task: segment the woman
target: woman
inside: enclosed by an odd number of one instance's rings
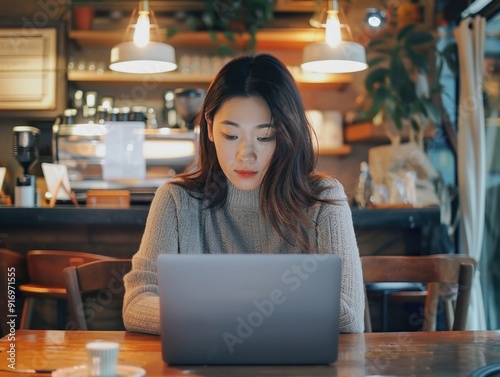
[[[337,253],[343,261],[340,324],[340,332],[364,332],[364,299],[361,266],[349,206],[341,184],[336,180],[314,173],[315,161],[310,128],[296,83],[286,67],[271,55],[236,58],[222,68],[208,90],[197,121],[200,126],[200,145],[198,165],[195,171],[183,174],[158,189],[152,203],[140,248],[134,257],[132,271],[125,277],[124,322],[127,330],[159,334],[159,302],[156,270],[157,258],[160,253]]]

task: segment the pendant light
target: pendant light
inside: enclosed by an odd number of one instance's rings
[[[327,11],[325,42],[317,42],[306,46],[303,51],[303,62],[300,67],[306,71],[322,73],[349,73],[361,71],[367,69],[366,56],[365,48],[360,44],[355,42],[342,40],[341,31],[341,26],[339,18],[339,6],[337,0],[333,0],[332,9]],[[350,29],[347,25],[346,27],[350,35]]]
[[[175,61],[175,50],[171,45],[164,43],[151,41],[150,38],[151,29],[155,29],[159,40],[161,40],[158,27],[153,11],[149,11],[149,0],[140,0],[138,12],[134,10],[127,28],[123,42],[113,47],[111,51],[110,69],[119,72],[145,74],[167,72],[177,69],[177,65]],[[127,41],[131,29],[135,29],[132,40]],[[133,22],[137,18],[135,25]]]

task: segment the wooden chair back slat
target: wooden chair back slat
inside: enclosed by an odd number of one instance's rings
[[[418,282],[427,284],[427,295],[425,301],[423,324],[422,331],[434,331],[436,327],[436,314],[442,285],[458,286],[458,290],[454,313],[454,321],[452,330],[465,330],[472,283],[476,263],[474,259],[464,255],[453,255],[444,254],[440,255],[420,256],[365,256],[361,257],[362,262],[364,283],[391,282]],[[365,313],[365,331],[372,332],[370,312],[367,298],[366,300]]]
[[[63,271],[66,267],[76,266],[97,260],[116,259],[111,257],[107,256],[83,252],[52,250],[32,250],[27,253],[27,260],[28,272],[30,284],[34,284],[46,287],[65,287]]]
[[[73,322],[73,329],[84,330],[124,330],[122,315],[123,299],[125,291],[123,280],[124,275],[131,270],[131,259],[110,260],[97,261],[77,266],[69,267],[64,270],[64,274],[70,311]]]

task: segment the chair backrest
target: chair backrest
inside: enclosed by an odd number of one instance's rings
[[[112,257],[102,255],[83,252],[54,250],[32,250],[27,252],[26,256],[27,260],[28,275],[30,284],[41,285],[47,287],[64,287],[65,285],[63,270],[67,267],[80,265],[86,263],[98,260],[112,260],[117,259]]]
[[[122,315],[123,299],[125,291],[123,280],[124,275],[131,270],[131,259],[96,261],[78,266],[69,267],[64,270],[67,294],[71,317],[74,323],[73,329],[78,330],[125,330]]]
[[[17,289],[17,285],[26,279],[26,263],[24,255],[5,248],[0,248],[0,319],[1,323],[0,328],[0,337],[2,337],[11,331],[11,327],[8,323],[8,315],[13,313],[9,309],[11,308],[15,310],[15,313],[19,315],[21,308],[21,304],[16,296]],[[14,305],[9,306],[10,302]]]
[[[443,284],[449,287],[458,287],[457,297],[455,302],[454,319],[452,330],[465,330],[467,319],[471,288],[476,264],[474,259],[464,255],[454,254],[442,254],[426,256],[365,256],[361,258],[363,271],[364,283],[389,282],[419,282],[428,284],[423,319],[422,331],[436,331],[436,317],[440,295],[440,289]],[[366,298],[365,315],[365,331],[370,332],[371,328],[370,314],[368,301]]]

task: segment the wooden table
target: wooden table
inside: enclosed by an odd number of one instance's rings
[[[11,343],[15,344],[15,365],[17,369],[53,369],[85,364],[86,360],[85,343],[97,339],[117,341],[121,344],[119,360],[123,364],[140,366],[147,371],[147,376],[366,376],[468,376],[470,372],[481,366],[500,363],[500,333],[489,331],[474,332],[380,333],[340,335],[339,360],[331,366],[264,366],[170,367],[162,361],[160,340],[158,336],[121,332],[19,330],[18,330],[13,341],[9,341],[8,335],[0,340],[0,368],[5,369],[8,365],[9,350]],[[31,375],[48,376],[40,373]]]

